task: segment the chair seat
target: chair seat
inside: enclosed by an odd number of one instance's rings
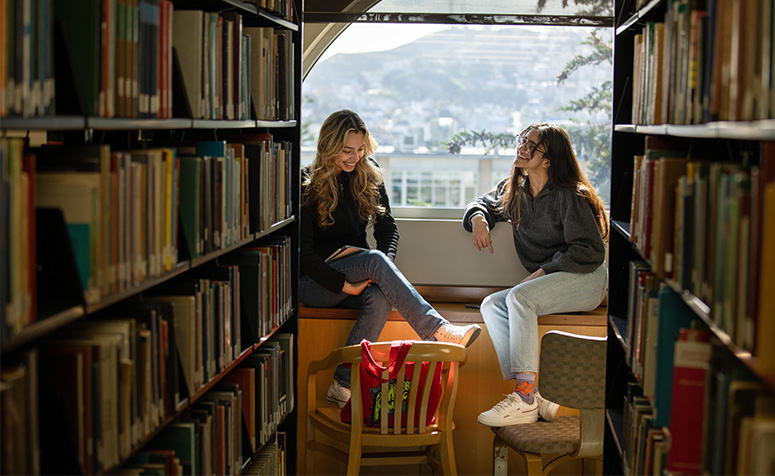
[[[315,419],[328,425],[329,427],[339,429],[349,433],[350,431],[350,424],[341,422],[340,409],[335,407],[330,407],[321,405],[316,410],[315,415],[310,415]],[[380,428],[372,427],[364,427],[362,432],[367,433],[380,434]],[[426,426],[426,434],[432,434],[438,430],[438,425],[434,423],[433,424]],[[406,428],[401,428],[400,434],[406,434]],[[394,429],[390,426],[390,435],[394,434]],[[454,423],[452,428],[454,429]]]
[[[523,452],[538,454],[573,454],[579,449],[580,441],[579,437],[580,425],[580,416],[561,416],[550,422],[541,421],[531,424],[521,424],[491,429],[498,436],[510,447]]]

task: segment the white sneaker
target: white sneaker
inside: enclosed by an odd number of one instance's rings
[[[342,386],[335,379],[329,388],[327,393],[326,400],[327,403],[338,406],[340,409],[343,408],[351,396],[351,390]]]
[[[464,326],[459,326],[451,324],[443,324],[434,334],[435,339],[439,342],[458,344],[467,347],[478,337],[481,332],[481,329],[479,325],[475,324]]]
[[[538,405],[538,413],[540,417],[544,420],[548,422],[554,420],[557,414],[560,405],[545,399],[538,393],[540,392],[535,392],[535,399]]]
[[[533,403],[529,404],[524,402],[516,392],[513,392],[491,409],[485,412],[480,413],[477,419],[480,423],[493,427],[500,427],[518,424],[535,423],[538,419],[538,406],[537,399],[533,397]]]

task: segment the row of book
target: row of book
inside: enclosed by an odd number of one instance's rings
[[[270,238],[264,238],[255,245],[244,247],[236,252],[220,258],[220,263],[224,266],[237,266],[240,273],[241,311],[244,317],[243,342],[244,347],[251,345],[283,323],[292,312],[292,276],[291,269],[292,252],[290,236],[280,236]]]
[[[0,5],[0,117],[7,115],[20,115],[25,117],[51,115],[55,113],[54,47],[54,14],[52,0],[1,0]]]
[[[166,449],[149,449],[141,452],[123,467],[117,470],[115,474],[126,476],[181,476],[192,474],[190,465],[183,465],[180,458],[174,450]],[[264,445],[258,453],[254,454],[249,463],[237,474],[261,476],[267,476],[286,475],[286,452],[284,448],[275,443]],[[170,431],[165,430],[165,438],[190,435],[188,425],[176,425]],[[205,470],[198,474],[208,475],[233,474],[235,473],[216,472],[216,468],[209,466],[203,466],[209,462],[205,461],[202,467],[211,469],[209,471]]]
[[[0,194],[8,199],[0,200],[0,252],[3,258],[0,262],[0,304],[2,336],[5,340],[37,320],[36,304],[40,292],[36,283],[36,208],[47,207],[62,209],[68,236],[58,237],[70,244],[78,276],[61,277],[80,281],[84,303],[95,303],[108,296],[129,290],[152,278],[158,277],[177,268],[181,259],[195,258],[240,242],[291,216],[291,148],[288,142],[275,142],[270,134],[257,134],[244,143],[216,141],[177,144],[151,149],[115,150],[106,145],[48,146],[25,148],[22,139],[0,139]]]
[[[223,13],[175,9],[172,0],[91,0],[73,3],[62,0],[2,0],[0,20],[3,33],[0,37],[0,116],[48,116],[56,113],[109,117],[170,118],[174,115],[198,119],[248,120],[289,120],[294,118],[294,51],[292,31],[261,27],[242,28],[243,16],[233,10]],[[69,92],[55,101],[54,59],[59,62],[57,79]]]
[[[4,358],[0,379],[0,415],[2,419],[2,474],[35,474],[43,473],[98,474],[119,466],[141,447],[145,448],[152,433],[175,432],[178,425],[166,425],[178,414],[177,421],[196,422],[197,411],[209,406],[213,425],[194,430],[220,432],[206,441],[200,436],[195,440],[203,445],[194,453],[216,465],[210,474],[232,474],[241,466],[242,454],[251,454],[269,442],[283,416],[294,409],[294,341],[292,333],[275,333],[255,351],[241,348],[238,310],[239,283],[234,272],[230,281],[203,278],[198,283],[208,287],[200,295],[150,296],[112,308],[87,321],[81,321],[48,338],[43,345],[12,358]],[[229,392],[238,400],[227,405],[234,418],[218,421],[224,415],[215,411],[224,395],[210,390],[202,395],[200,390],[211,381],[219,381],[214,389]],[[204,456],[203,452],[217,444],[228,450],[229,457]],[[176,452],[182,466],[192,468],[191,453]],[[153,441],[147,448],[173,449]],[[224,371],[239,358],[239,366],[224,375]]]
[[[177,419],[167,426],[119,470],[118,474],[137,474],[137,470],[146,470],[162,452],[164,468],[156,467],[163,474],[176,474],[166,471],[171,467],[183,474],[230,475],[249,474],[242,469],[246,460],[251,459],[246,468],[252,468],[258,474],[285,474],[285,433],[278,431],[278,423],[293,407],[292,365],[293,334],[277,333],[260,350],[243,359],[238,367],[230,371],[210,390],[185,409]]]
[[[690,321],[692,313],[670,289],[659,291],[659,309],[667,309],[667,315],[659,317],[660,337],[665,324],[676,331],[673,339],[657,341],[655,350],[661,358],[670,347],[670,361],[657,368],[657,380],[670,385],[666,388],[658,388],[657,395],[647,395],[643,380],[629,383],[623,403],[623,434],[622,445],[624,474],[770,474],[775,458],[771,450],[775,441],[775,399],[760,381],[729,363],[730,352],[714,340],[710,331]],[[670,319],[681,315],[682,324],[674,324]],[[688,322],[690,327],[681,327]]]
[[[180,10],[174,12],[175,30],[173,42],[179,60],[192,119],[234,119],[289,120],[294,118],[295,101],[293,88],[294,60],[294,49],[291,30],[279,30],[269,27],[242,27],[242,15],[232,12],[220,14],[194,10]],[[253,106],[254,116],[248,109]]]
[[[633,103],[632,120],[633,124],[695,124],[719,120],[730,121],[748,121],[775,117],[775,63],[772,59],[773,41],[775,37],[774,0],[670,0],[665,2],[664,21],[646,21],[642,30],[634,35],[632,86]]]
[[[293,0],[247,0],[246,3],[252,4],[262,9],[264,9],[274,13],[280,16],[287,21],[293,22],[295,17],[293,10]]]
[[[742,158],[739,162],[705,160],[694,151],[671,146],[664,138],[649,136],[646,140],[645,153],[635,157],[630,232],[630,236],[658,279],[670,279],[701,300],[707,307],[710,317],[742,348],[752,352],[757,356],[763,372],[775,373],[775,350],[768,342],[775,331],[775,296],[765,291],[775,286],[775,270],[763,264],[773,262],[775,231],[775,144],[765,141],[745,162]]]

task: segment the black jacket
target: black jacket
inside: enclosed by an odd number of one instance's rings
[[[369,248],[366,230],[368,222],[358,217],[356,204],[350,189],[350,173],[342,172],[337,176],[339,188],[339,204],[332,214],[335,223],[325,228],[318,226],[317,203],[310,203],[301,207],[300,258],[301,274],[308,276],[324,287],[336,293],[341,292],[345,281],[345,275],[331,268],[324,260],[332,253],[342,246],[347,245]],[[391,214],[387,193],[383,182],[379,188],[381,203],[386,209],[385,214],[377,217],[374,223],[373,232],[377,248],[394,261],[397,250],[399,235],[397,226]],[[302,185],[310,174],[309,168],[305,166],[302,170]],[[302,198],[306,191],[302,187]]]

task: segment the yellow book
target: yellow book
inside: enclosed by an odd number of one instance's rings
[[[759,311],[756,326],[756,332],[757,340],[756,353],[759,371],[766,373],[775,373],[775,348],[772,344],[772,338],[775,334],[775,295],[772,291],[775,287],[775,268],[771,264],[775,262],[775,183],[771,182],[765,186],[763,205],[763,215],[761,262],[762,263],[759,287]]]

